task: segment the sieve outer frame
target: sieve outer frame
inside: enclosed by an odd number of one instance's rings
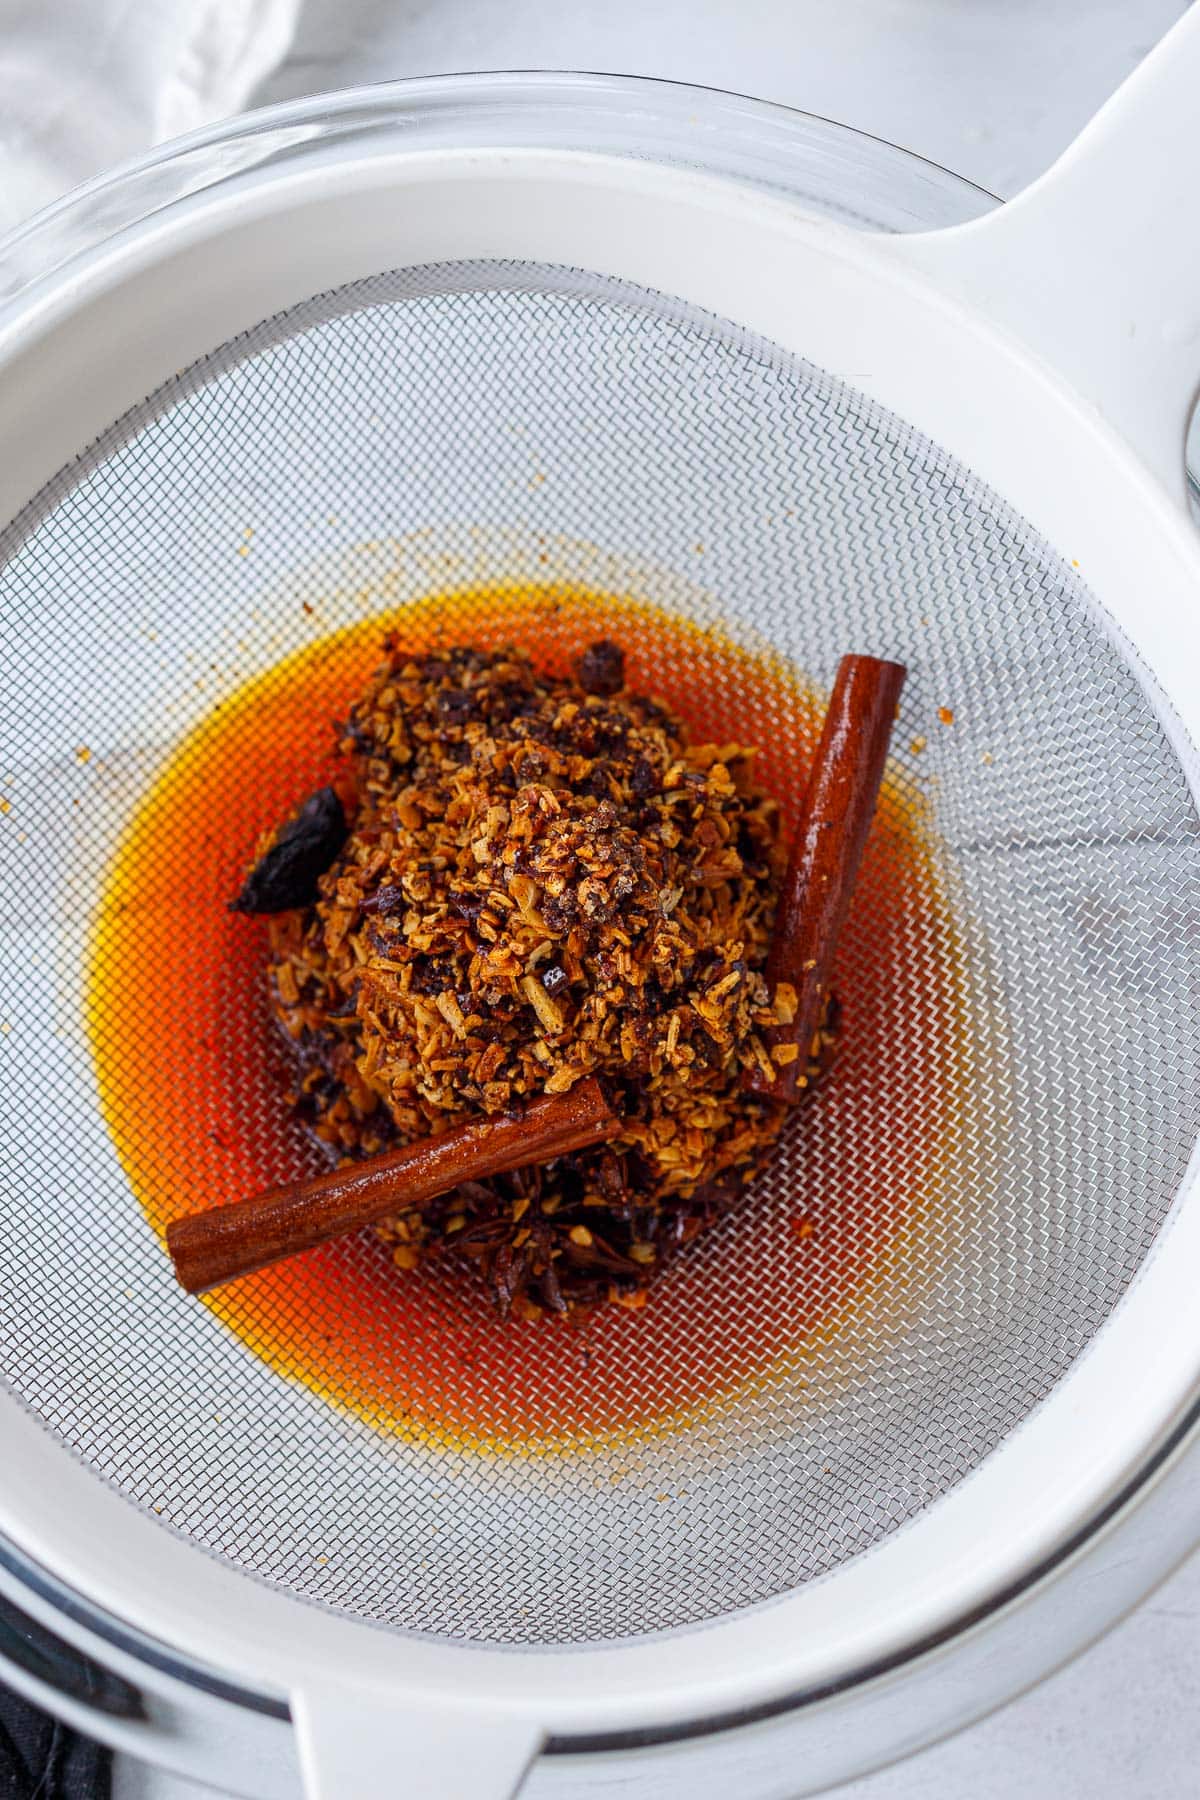
[[[5,351],[13,383],[0,402],[0,437],[7,434],[50,374],[62,397],[61,411],[49,407],[40,428],[34,415],[26,479],[71,416],[73,369],[64,349],[95,331],[100,308],[129,295],[125,282],[173,273],[166,286],[188,295],[186,315],[155,314],[163,328],[151,347],[164,375],[231,334],[228,325],[213,338],[204,292],[180,281],[181,259],[193,253],[217,266],[216,245],[286,218],[297,252],[280,305],[305,296],[305,252],[320,251],[324,278],[312,286],[330,285],[331,261],[352,251],[388,257],[354,273],[396,265],[395,244],[351,242],[349,199],[387,192],[405,223],[406,262],[443,261],[447,194],[476,204],[473,237],[465,208],[457,205],[458,256],[489,254],[486,231],[499,225],[502,200],[518,209],[506,227],[507,255],[523,231],[519,253],[536,260],[598,261],[563,251],[597,245],[596,222],[603,214],[614,254],[620,254],[632,194],[641,208],[642,228],[619,265],[600,269],[678,292],[807,354],[906,417],[914,416],[914,399],[935,401],[942,424],[934,427],[927,408],[917,414],[922,427],[1009,497],[1054,544],[1071,546],[1097,594],[1119,622],[1140,624],[1139,638],[1175,687],[1174,707],[1146,682],[1195,789],[1195,760],[1188,741],[1198,722],[1183,679],[1196,636],[1185,609],[1200,570],[1188,529],[1121,445],[1046,374],[915,278],[894,287],[884,251],[843,231],[797,217],[790,203],[687,172],[572,152],[513,152],[455,157],[439,152],[286,173],[269,197],[252,187],[213,206],[183,204],[179,215],[152,221],[127,244],[114,246],[91,273],[75,269],[69,291],[48,296],[13,323]],[[1061,1479],[1057,1510],[1040,1533],[1026,1525],[1012,1569],[1034,1567],[1108,1502],[1166,1439],[1193,1391],[1198,1335],[1187,1314],[1200,1254],[1200,1232],[1181,1196],[1170,1237],[1172,1257],[1153,1257],[1119,1315],[1055,1397],[1105,1425],[1086,1464],[1078,1458],[1065,1481],[1057,1446],[1045,1444],[1045,1412],[1034,1418],[971,1484],[973,1514],[1003,1516],[1000,1500],[979,1502],[980,1487],[1004,1463],[1007,1492],[1019,1499],[1029,1475],[1041,1466]],[[288,1600],[265,1642],[253,1630],[235,1645],[200,1594],[190,1594],[189,1627],[180,1634],[180,1595],[200,1584],[197,1553],[163,1538],[181,1558],[164,1563],[147,1549],[152,1526],[124,1508],[144,1531],[121,1541],[129,1564],[117,1577],[100,1542],[89,1543],[88,1517],[98,1504],[97,1483],[80,1468],[65,1476],[62,1453],[46,1439],[54,1459],[42,1463],[13,1414],[2,1426],[15,1477],[0,1506],[0,1517],[16,1542],[67,1577],[73,1585],[128,1617],[132,1590],[140,1625],[164,1625],[159,1635],[213,1648],[219,1665],[241,1663],[249,1684],[292,1689],[350,1651],[349,1642],[309,1643],[281,1661],[278,1648],[290,1635],[308,1638],[316,1615]],[[790,1600],[708,1629],[595,1655],[622,1658],[627,1671],[578,1712],[580,1652],[544,1660],[559,1667],[560,1713],[547,1709],[543,1722],[566,1732],[603,1729],[606,1714],[653,1730],[701,1707],[749,1705],[802,1688],[800,1652],[813,1624],[790,1614]],[[939,1530],[929,1566],[935,1573],[936,1611],[944,1627],[990,1598],[987,1577],[975,1566],[948,1564],[946,1522],[958,1493],[935,1509]],[[1073,509],[1068,495],[1052,518],[1033,488],[1061,454],[1072,454],[1099,484],[1082,483],[1091,505]],[[456,1687],[467,1656],[478,1675],[486,1658],[497,1683],[492,1696],[511,1701],[500,1665],[518,1662],[528,1671],[530,1656],[441,1647],[451,1659],[435,1686],[442,1695]],[[771,254],[771,289],[729,304],[747,232]],[[1037,424],[1034,456],[1026,432],[980,445],[981,396]],[[677,225],[686,216],[692,235],[692,262],[665,281],[661,224],[669,216]],[[431,1645],[416,1644],[426,1676],[397,1660],[388,1677],[416,1697],[431,1678]],[[870,335],[871,296],[882,279],[899,305],[881,339]],[[827,306],[815,308],[810,290],[802,317],[785,305],[817,270],[830,277]],[[379,1667],[382,1638],[366,1628],[324,1619],[370,1641],[349,1661]],[[1158,1406],[1144,1415],[1140,1382],[1153,1351],[1162,1376]],[[203,1561],[204,1581],[229,1574],[238,1589],[228,1590],[241,1624],[250,1608],[247,1582]],[[87,396],[91,406],[131,375],[113,360]],[[867,360],[903,338],[907,366],[889,373]],[[123,404],[104,403],[103,424],[155,383],[142,371]],[[593,205],[589,231],[575,214],[580,180],[588,182]],[[250,282],[238,298],[250,324],[275,307],[251,301]],[[933,396],[924,395],[917,377],[949,362]],[[47,1484],[62,1486],[66,1509],[47,1507]],[[1116,1395],[1130,1417],[1119,1441],[1114,1423]],[[310,235],[295,228],[300,216],[325,223]],[[253,291],[261,296],[273,271],[259,268]],[[927,1520],[902,1535],[910,1548]],[[867,1560],[876,1570],[895,1545]],[[809,1676],[836,1677],[832,1663]],[[343,267],[335,281],[353,279]]]
[[[769,1800],[793,1800],[890,1763],[978,1720],[1073,1657],[1145,1599],[1187,1553],[1200,1498],[1200,1437],[1194,1409],[1160,1459],[1113,1512],[1054,1567],[1038,1571],[1029,1584],[981,1619],[966,1621],[889,1669],[860,1671],[823,1693],[790,1696],[756,1717],[697,1718],[664,1734],[624,1733],[606,1740],[551,1739],[521,1792],[527,1800],[609,1793],[616,1763],[629,1800],[722,1794],[733,1779]],[[170,1647],[141,1639],[123,1620],[99,1615],[0,1541],[0,1591],[25,1609],[28,1619],[128,1685],[141,1701],[140,1716],[119,1716],[63,1695],[62,1691],[6,1665],[5,1678],[30,1700],[111,1747],[251,1800],[293,1800],[299,1781],[290,1708],[284,1696],[237,1694],[212,1672],[189,1668]]]

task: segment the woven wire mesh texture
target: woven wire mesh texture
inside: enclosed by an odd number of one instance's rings
[[[947,1493],[1043,1399],[1120,1299],[1169,1209],[1194,1139],[1200,1102],[1198,842],[1188,784],[1130,662],[1070,569],[936,447],[816,369],[666,299],[575,272],[496,263],[405,271],[317,299],[255,330],[153,396],[58,479],[8,538],[0,582],[0,842],[4,1231],[0,1236],[0,1359],[6,1384],[103,1478],[202,1547],[300,1595],[382,1625],[501,1643],[582,1643],[710,1619],[833,1571]],[[249,1279],[208,1307],[177,1293],[152,1224],[314,1160],[293,1118],[262,992],[262,936],[224,909],[256,836],[311,785],[378,638],[367,621],[449,589],[469,597],[407,614],[411,634],[495,642],[530,634],[552,662],[596,631],[592,590],[653,600],[669,624],[621,613],[644,680],[716,733],[760,744],[786,800],[812,742],[818,710],[787,668],[823,687],[849,648],[899,658],[911,668],[887,791],[840,960],[845,1049],[747,1206],[675,1268],[641,1314],[608,1309],[582,1329],[494,1322],[460,1272],[404,1273],[369,1236]],[[554,604],[511,601],[520,586],[555,586]],[[143,883],[112,885],[121,855]],[[265,672],[314,645],[286,679]]]

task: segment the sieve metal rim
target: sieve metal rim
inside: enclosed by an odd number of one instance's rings
[[[858,1726],[854,1767],[838,1767],[834,1780],[864,1773],[889,1761],[897,1742],[912,1746],[912,1708],[923,1708],[920,1743],[978,1720],[1102,1635],[1170,1574],[1192,1547],[1188,1520],[1200,1487],[1200,1407],[1195,1408],[1109,1512],[1090,1521],[1077,1540],[1030,1574],[1022,1587],[884,1667],[856,1672],[830,1687],[726,1715],[702,1718],[661,1729],[550,1738],[542,1753],[568,1760],[575,1781],[598,1755],[606,1768],[619,1757],[631,1791],[650,1800],[663,1791],[655,1750],[699,1749],[706,1760],[692,1772],[687,1792],[720,1791],[721,1767],[735,1775],[747,1730],[769,1733],[790,1762],[809,1717],[864,1690],[891,1689],[889,1728],[880,1736],[877,1720]],[[284,1699],[235,1687],[187,1660],[180,1648],[151,1641],[138,1628],[83,1601],[0,1538],[0,1588],[67,1636],[83,1655],[118,1652],[119,1669],[150,1686],[162,1676],[191,1688],[210,1728],[232,1747],[231,1768],[254,1766],[259,1726],[246,1727],[249,1717],[291,1722],[290,1708]],[[179,1758],[169,1735],[159,1747],[140,1723],[129,1724],[116,1713],[65,1703],[62,1692],[43,1681],[17,1682],[22,1692],[112,1746],[144,1759],[158,1748],[173,1767]],[[948,1653],[964,1642],[976,1647],[969,1692],[932,1724],[934,1688],[945,1695]],[[204,1762],[197,1773],[212,1775]]]

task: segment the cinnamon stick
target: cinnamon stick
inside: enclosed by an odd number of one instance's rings
[[[588,1077],[563,1094],[542,1096],[515,1111],[472,1120],[406,1147],[241,1201],[195,1213],[168,1225],[166,1239],[178,1281],[189,1293],[198,1294],[397,1212],[415,1207],[467,1181],[481,1181],[511,1170],[543,1163],[614,1137],[621,1126],[597,1081]]]
[[[746,1087],[785,1104],[794,1101],[802,1085],[811,1043],[824,1015],[838,937],[848,909],[877,802],[897,706],[906,675],[905,666],[867,656],[848,655],[840,663],[804,799],[777,914],[766,976],[772,999],[783,998],[791,1019],[762,1031],[763,1040],[776,1072],[771,1080],[758,1065],[745,1073]]]

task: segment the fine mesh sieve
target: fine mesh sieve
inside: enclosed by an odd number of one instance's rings
[[[57,477],[7,535],[2,571],[3,1017],[11,1072],[0,1101],[7,1194],[0,1260],[4,1379],[29,1409],[131,1503],[235,1566],[309,1600],[381,1626],[501,1644],[583,1644],[709,1620],[816,1580],[892,1534],[959,1483],[1050,1393],[1125,1293],[1170,1209],[1200,1124],[1200,847],[1189,785],[1133,658],[1074,570],[962,465],[854,389],[752,334],[655,292],[575,269],[492,260],[412,267],[329,292],[266,321],[159,389]],[[903,660],[910,669],[881,816],[841,953],[845,1051],[746,1206],[666,1276],[641,1314],[609,1309],[586,1329],[492,1325],[457,1275],[394,1271],[369,1237],[246,1283],[212,1309],[184,1299],[133,1189],[159,1219],[208,1203],[161,1132],[164,1112],[214,1145],[205,1166],[220,1189],[231,1108],[268,1173],[305,1160],[264,1015],[253,931],[225,914],[238,848],[161,805],[153,815],[161,887],[101,903],[120,846],[164,770],[196,757],[250,676],[436,593],[447,638],[494,642],[532,632],[551,661],[595,631],[595,592],[618,596],[617,636],[644,600],[691,628],[644,641],[644,681],[767,751],[787,799],[838,656],[853,648]],[[163,985],[183,989],[226,948],[219,1086],[189,1089],[172,1042],[140,1061],[142,1088],[101,1105],[113,1032],[135,1032]],[[290,801],[270,737],[235,772],[269,827]],[[115,1004],[94,997],[106,933],[155,945]],[[420,1280],[403,1334],[378,1329],[379,1306]],[[365,1280],[378,1305],[366,1327],[345,1296]],[[520,1367],[491,1340],[521,1333]],[[427,605],[408,614],[414,633],[435,627]]]

